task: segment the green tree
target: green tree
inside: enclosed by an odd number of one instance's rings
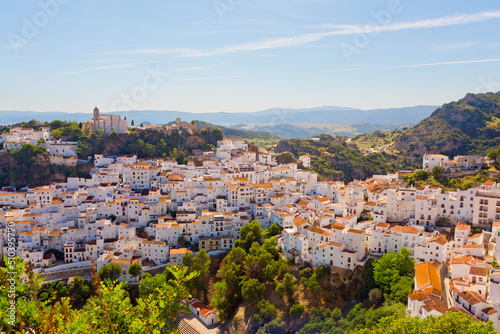
[[[279,318],[275,318],[268,323],[266,324],[257,331],[257,334],[285,334],[287,333],[286,326],[285,322],[281,319]]]
[[[382,299],[383,295],[380,289],[376,288],[374,288],[370,290],[369,295],[369,300],[374,304],[379,304]]]
[[[275,223],[273,223],[270,227],[265,230],[265,234],[266,238],[275,236],[280,235],[282,231],[282,227]]]
[[[284,152],[276,156],[276,160],[278,164],[282,164],[295,163],[296,161],[292,153],[288,152]]]
[[[483,323],[474,319],[468,315],[458,312],[448,312],[439,317],[429,316],[423,319],[416,317],[390,317],[382,318],[376,327],[369,329],[361,329],[355,333],[395,334],[398,333],[419,333],[423,334],[446,333],[467,334],[472,333],[491,334],[496,333],[492,323],[493,322]]]
[[[289,313],[290,318],[293,320],[299,319],[304,313],[305,311],[305,307],[306,306],[298,304],[300,305],[294,305],[290,308]]]
[[[431,175],[431,173],[427,170],[419,170],[414,173],[414,179],[418,181],[426,181]]]
[[[61,130],[57,129],[51,131],[51,136],[56,139],[60,139],[62,138],[62,134]]]
[[[224,322],[229,317],[232,307],[232,302],[229,298],[230,296],[227,284],[224,280],[223,282],[218,282],[214,284],[213,289],[214,287],[214,294],[211,301],[215,308],[219,313],[219,319]]]
[[[240,241],[238,242],[245,250],[249,250],[253,243],[256,242],[262,245],[263,235],[263,230],[261,227],[259,221],[253,220],[252,222],[243,226],[240,231]]]
[[[116,130],[115,129],[111,129],[113,130],[108,134],[108,137],[112,140],[117,140],[118,138],[118,134]]]
[[[432,174],[435,175],[440,175],[444,173],[444,168],[441,166],[437,165],[432,168]]]
[[[280,293],[281,295],[286,294],[289,296],[296,290],[297,286],[296,281],[297,281],[295,277],[291,274],[287,272],[284,276],[284,277],[282,282],[277,284],[276,287],[276,292]]]
[[[389,294],[393,293],[393,288],[400,288],[405,286],[409,282],[408,278],[401,282],[400,281],[403,277],[407,277],[411,280],[414,275],[414,269],[415,261],[410,258],[410,253],[406,248],[402,248],[400,252],[391,252],[384,255],[373,263],[373,275],[376,285],[384,292]],[[393,296],[397,295],[395,290]]]
[[[245,302],[249,303],[250,304],[254,304],[256,303],[263,298],[266,289],[263,283],[259,282],[259,280],[255,279],[248,279],[243,282],[242,289],[242,296]]]
[[[189,287],[190,292],[193,294],[197,293],[197,297],[208,292],[209,268],[210,268],[211,260],[207,253],[205,249],[201,249],[194,257],[191,253],[187,253],[182,260],[182,264],[188,268],[188,272],[198,272],[199,274],[197,278],[191,280]]]
[[[142,266],[138,263],[134,263],[130,265],[128,272],[132,278],[135,278],[139,276],[142,272]]]
[[[59,120],[55,120],[53,121],[49,124],[49,126],[51,131],[58,129],[64,126],[64,122],[63,122]]]
[[[106,280],[115,281],[122,275],[122,270],[119,264],[113,263],[115,264],[111,264],[103,265],[100,269],[98,273],[99,277],[102,281]]]
[[[178,238],[177,244],[182,247],[187,247],[188,245],[188,240],[184,237],[186,236],[180,235]]]
[[[252,319],[252,322],[258,327],[262,326],[265,324],[278,317],[279,312],[276,306],[272,303],[267,300],[262,300],[257,303],[257,310]]]
[[[134,126],[135,124],[134,120],[132,118],[131,122],[131,126]]]
[[[408,295],[413,292],[414,282],[412,277],[406,276],[402,276],[398,281],[391,286],[391,292],[389,298],[397,302],[406,303],[408,299]]]

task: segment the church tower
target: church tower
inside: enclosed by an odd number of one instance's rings
[[[98,130],[99,128],[99,121],[100,117],[99,114],[99,110],[96,106],[93,111],[93,124],[94,128],[93,130],[94,132]]]

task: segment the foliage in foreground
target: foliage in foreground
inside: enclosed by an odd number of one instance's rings
[[[81,309],[74,309],[71,304],[70,298],[64,297],[57,301],[43,300],[37,296],[42,289],[43,280],[34,273],[30,264],[25,265],[23,261],[16,258],[13,262],[5,257],[4,262],[9,266],[0,268],[0,330],[10,333],[28,333],[28,329],[32,329],[37,333],[66,333],[70,334],[87,333],[148,333],[152,334],[161,333],[177,333],[175,326],[181,312],[187,311],[187,300],[189,296],[187,284],[199,275],[197,271],[189,272],[187,267],[168,266],[163,274],[159,274],[157,284],[150,284],[148,289],[140,286],[140,297],[136,299],[136,306],[131,302],[124,282],[101,281],[93,270],[93,283],[96,294],[88,300]]]
[[[394,333],[418,333],[427,334],[450,333],[464,334],[473,333],[496,333],[492,323],[485,324],[459,312],[453,312],[447,313],[439,317],[430,316],[424,319],[408,317],[405,316],[405,305],[398,303],[387,303],[383,306],[375,309],[364,309],[361,304],[358,304],[344,317],[339,309],[330,310],[325,308],[313,308],[309,322],[298,331],[299,334],[327,334],[358,333],[362,334],[375,333],[385,334]]]

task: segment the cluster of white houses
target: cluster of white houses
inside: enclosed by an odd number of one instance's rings
[[[8,133],[4,133],[0,134],[0,143],[3,143],[3,150],[5,151],[9,150],[14,151],[22,147],[23,144],[31,144],[36,145],[40,141],[48,141],[50,138],[50,128],[43,128],[39,131],[35,131],[35,130],[31,128],[13,127]]]
[[[220,140],[216,152],[206,155],[200,165],[190,161],[185,165],[166,159],[141,160],[129,155],[109,157],[98,155],[94,157],[95,168],[90,179],[70,178],[65,182],[28,189],[24,192],[0,192],[0,253],[6,253],[6,227],[14,224],[17,241],[17,252],[20,257],[33,263],[36,268],[52,267],[56,264],[49,248],[64,253],[64,263],[72,264],[95,260],[98,267],[114,262],[123,268],[123,278],[130,279],[127,268],[133,263],[139,263],[145,268],[180,263],[192,244],[210,251],[232,250],[242,226],[257,219],[264,229],[275,223],[284,229],[277,242],[286,257],[315,266],[322,264],[348,269],[364,264],[366,260],[406,247],[419,265],[424,263],[432,290],[417,278],[416,295],[412,294],[409,312],[423,316],[429,305],[442,310],[437,298],[442,296],[435,277],[443,264],[449,261],[451,274],[450,289],[454,306],[482,319],[498,319],[496,302],[500,302],[500,272],[491,269],[492,258],[500,256],[496,246],[500,216],[500,185],[491,180],[471,189],[446,192],[435,186],[405,188],[398,174],[376,175],[369,179],[345,184],[341,182],[319,182],[316,173],[308,171],[310,160],[308,156],[300,156],[300,167],[295,163],[279,165],[270,153],[249,151],[247,142],[235,140]],[[456,226],[454,238],[447,238],[433,228],[442,217]],[[493,231],[472,235],[470,231],[471,225]],[[470,303],[473,296],[483,304],[475,308]],[[455,261],[465,262],[471,269],[455,265]],[[425,168],[433,168],[431,161]],[[192,305],[195,310],[204,308]]]
[[[78,142],[69,142],[58,140],[54,140],[51,136],[51,132],[49,128],[41,128],[39,132],[31,128],[14,127],[7,133],[0,134],[0,141],[3,145],[3,151],[8,152],[14,152],[26,144],[38,145],[39,146],[46,149],[48,159],[51,164],[62,165],[66,165],[72,167],[76,167],[77,163],[77,154]]]
[[[448,156],[439,154],[424,154],[423,159],[423,167],[426,169],[431,169],[435,167],[435,166],[439,166],[443,168],[444,172],[449,173],[459,172],[467,170],[474,170],[479,168],[483,165],[484,161],[484,157],[480,156],[456,156],[451,161]]]
[[[461,312],[481,321],[487,322],[491,321],[497,331],[500,331],[500,270],[493,267],[492,263],[500,254],[496,246],[500,241],[500,221],[493,222],[491,233],[470,234],[471,226],[459,223],[455,228],[456,230],[453,242],[455,247],[450,249],[447,257],[417,264],[415,268],[415,290],[408,297],[408,303],[407,314],[424,318],[430,315],[439,316],[448,312]],[[489,255],[485,255],[485,248],[487,248]],[[442,277],[442,273],[446,273],[446,277]]]

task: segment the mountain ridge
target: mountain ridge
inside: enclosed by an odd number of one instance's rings
[[[107,112],[102,109],[103,114],[112,114],[119,115],[140,124],[146,122],[157,124],[164,124],[178,117],[188,120],[198,119],[205,122],[227,126],[241,124],[265,124],[269,125],[314,123],[321,124],[350,124],[363,122],[373,124],[416,123],[431,114],[437,107],[433,106],[422,105],[399,108],[371,109],[365,110],[346,107],[327,106],[301,109],[273,108],[254,112],[240,113],[223,112],[213,113],[195,113],[167,110],[138,110]],[[92,118],[92,113],[71,113],[56,111],[40,112],[36,111],[13,111],[5,110],[0,112],[0,123],[6,125],[34,119],[41,121],[65,120],[70,121],[85,122]]]
[[[450,155],[463,154],[477,154],[486,155],[490,149],[500,146],[500,91],[495,93],[474,94],[469,93],[459,100],[444,104],[429,116],[403,133],[395,140],[394,149],[401,151],[405,150],[409,155],[420,156],[426,153],[438,153]]]

